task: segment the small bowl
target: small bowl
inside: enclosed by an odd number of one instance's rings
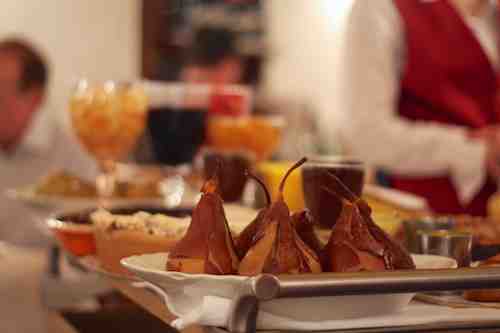
[[[403,220],[403,226],[405,237],[405,244],[408,250],[412,253],[422,253],[418,237],[419,232],[430,232],[438,230],[450,230],[454,228],[455,222],[453,218],[447,216],[437,217],[427,216],[423,216],[418,218],[412,219]]]
[[[120,259],[134,255],[159,252],[169,250],[178,241],[180,236],[166,237],[168,236],[150,234],[141,230],[121,229],[112,230],[104,228],[99,222],[95,224],[94,234],[96,246],[96,254],[102,269],[108,272],[124,276],[129,276],[132,274],[120,265]],[[107,210],[112,214],[123,215],[132,215],[141,211],[153,214],[161,214],[173,217],[187,217],[191,215],[192,208],[173,208],[171,209],[159,206],[127,206],[125,207],[115,207]]]
[[[76,213],[64,213],[55,215],[47,220],[47,224],[49,228],[53,233],[64,249],[76,257],[94,255],[96,252],[96,246],[94,234],[94,228],[89,219],[89,215],[92,210],[86,210],[88,211]]]
[[[450,257],[456,260],[458,264],[458,267],[470,267],[471,263],[472,235],[471,233],[462,232],[447,230],[420,230],[417,234],[418,243],[422,254],[429,254]]]
[[[47,220],[47,225],[64,249],[73,255],[79,257],[84,256],[97,255],[96,229],[90,219],[90,215],[99,208],[93,207],[81,210],[77,210],[62,212],[54,215]],[[161,213],[176,216],[183,216],[191,214],[191,208],[179,208],[169,209],[159,206],[152,205],[150,206],[121,206],[113,206],[108,209],[112,214],[132,214],[141,211],[153,213]]]

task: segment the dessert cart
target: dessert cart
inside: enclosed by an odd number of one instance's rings
[[[226,328],[221,328],[193,325],[181,331],[188,333],[252,333],[256,331],[257,316],[260,302],[278,298],[356,295],[387,294],[415,292],[419,293],[428,292],[474,289],[487,289],[500,288],[500,268],[466,268],[460,269],[401,271],[376,273],[346,273],[338,274],[324,273],[320,275],[300,276],[282,276],[262,275],[248,280],[239,292],[237,297],[232,300],[230,313]],[[487,320],[481,319],[474,320],[457,318],[450,320],[411,325],[355,328],[346,328],[328,332],[370,333],[385,332],[500,332],[500,309],[474,309],[473,310],[477,311],[498,311],[498,317],[490,315]],[[168,311],[160,296],[151,289],[138,288],[135,280],[120,279],[105,274],[101,271],[95,271],[100,278],[108,282],[111,286],[151,314],[165,323],[165,332],[176,331],[169,325],[176,317]],[[96,269],[84,261],[80,264],[88,270]]]

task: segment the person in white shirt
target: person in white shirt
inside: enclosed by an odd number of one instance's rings
[[[57,118],[56,112],[47,108],[45,99],[48,82],[48,68],[44,59],[35,49],[26,42],[16,39],[11,39],[0,42],[0,190],[2,196],[0,200],[0,240],[22,245],[37,245],[44,240],[33,220],[36,216],[20,203],[6,198],[3,193],[8,189],[34,184],[52,170],[63,169],[87,178],[96,175],[96,165],[78,144],[71,131],[63,127],[63,121]]]
[[[354,2],[347,24],[342,62],[344,88],[343,92],[347,102],[341,116],[338,129],[347,152],[358,156],[371,165],[387,172],[391,183],[394,187],[424,196],[435,211],[441,213],[469,213],[475,215],[485,215],[488,197],[496,190],[496,179],[500,176],[499,167],[500,146],[496,137],[499,132],[496,125],[500,121],[497,94],[497,72],[499,61],[498,40],[499,18],[496,0],[381,0],[373,1],[359,0]]]
[[[83,177],[91,177],[96,174],[95,163],[81,149],[69,130],[62,127],[62,122],[46,108],[45,98],[48,82],[48,68],[44,59],[28,42],[18,39],[0,40],[0,296],[0,331],[5,332],[44,332],[46,315],[40,299],[40,279],[46,270],[45,255],[48,240],[36,222],[44,217],[39,211],[29,209],[18,202],[5,197],[4,192],[8,189],[34,184],[51,170],[64,169]]]

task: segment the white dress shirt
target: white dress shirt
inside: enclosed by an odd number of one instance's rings
[[[19,202],[6,198],[3,192],[8,189],[33,184],[52,170],[64,169],[74,174],[93,180],[97,171],[96,164],[79,145],[70,128],[64,125],[68,115],[64,112],[57,114],[44,108],[36,112],[25,135],[12,154],[7,154],[0,150],[0,260],[1,264],[0,269],[0,308],[3,312],[0,316],[1,332],[16,332],[37,333],[48,332],[46,326],[47,310],[41,302],[41,279],[47,268],[45,247],[50,240],[45,235],[39,223],[43,223],[48,211],[26,206]],[[3,246],[2,241],[18,246]]]
[[[399,13],[392,0],[379,0],[373,1],[359,0],[354,3],[347,23],[344,48],[341,62],[344,73],[343,93],[346,104],[339,122],[338,131],[348,152],[361,157],[370,165],[382,168],[392,173],[416,177],[421,176],[436,176],[449,174],[463,204],[469,202],[480,189],[486,179],[485,160],[486,147],[484,143],[470,140],[467,136],[467,131],[464,127],[427,122],[413,122],[398,116],[397,103],[400,91],[401,74],[405,64],[405,37],[403,23]],[[488,3],[488,8],[480,16],[469,17],[460,12],[480,43],[494,67],[498,65],[496,7]],[[430,2],[443,0],[410,0]]]
[[[6,241],[21,245],[39,245],[43,239],[41,232],[35,223],[40,217],[40,210],[30,209],[17,201],[6,198],[4,194],[5,190],[34,184],[51,171],[64,169],[72,173],[88,179],[93,179],[97,171],[95,163],[81,148],[70,130],[63,127],[62,116],[45,109],[41,109],[34,114],[30,125],[20,143],[13,153],[8,154],[0,150],[0,241]]]

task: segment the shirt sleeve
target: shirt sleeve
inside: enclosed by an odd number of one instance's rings
[[[450,175],[462,202],[467,204],[480,189],[486,178],[485,159],[486,148],[483,142],[470,140],[467,135],[467,129],[462,127],[428,122],[413,122],[398,116],[396,107],[399,94],[400,74],[405,55],[403,47],[404,38],[399,15],[391,0],[383,0],[373,1],[359,0],[354,2],[347,24],[341,64],[343,64],[343,97],[345,103],[338,128],[345,146],[350,153],[361,157],[370,165],[384,169],[393,174],[412,176],[429,176]]]

